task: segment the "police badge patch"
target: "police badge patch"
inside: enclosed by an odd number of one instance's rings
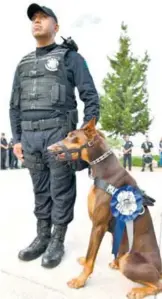
[[[59,62],[58,61],[56,58],[49,58],[46,63],[45,66],[47,70],[52,71],[57,71],[58,69]]]

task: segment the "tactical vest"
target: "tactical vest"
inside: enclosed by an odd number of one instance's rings
[[[151,142],[147,142],[147,141],[143,143],[143,147],[144,153],[150,153],[151,151]]]
[[[70,84],[68,84],[64,62],[64,56],[68,50],[60,47],[57,47],[45,55],[38,57],[37,58],[35,52],[33,52],[23,58],[19,65],[20,90],[20,94],[19,101],[21,111],[34,110],[53,110],[53,109],[66,111],[73,108],[71,107],[71,103],[67,103],[67,85],[68,87],[68,95],[70,95],[73,100],[75,98],[74,89]]]

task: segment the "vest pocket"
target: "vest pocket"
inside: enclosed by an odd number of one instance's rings
[[[12,97],[13,106],[16,107],[18,107],[20,103],[20,88],[17,86],[13,88],[11,97]]]
[[[53,84],[51,92],[51,102],[54,104],[58,103],[59,104],[63,105],[65,103],[66,95],[66,89],[65,85],[61,85],[61,84],[56,83],[54,84]]]

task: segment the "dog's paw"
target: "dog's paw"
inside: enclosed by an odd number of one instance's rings
[[[146,295],[147,297],[147,293],[145,293],[144,288],[134,288],[127,294],[127,298],[132,299],[141,299],[145,297]]]
[[[81,280],[78,279],[78,278],[74,278],[76,279],[73,279],[68,282],[67,281],[67,285],[71,288],[73,288],[77,289],[83,287],[84,287],[85,283]]]
[[[112,269],[117,269],[115,270],[119,269],[119,263],[115,260],[113,261],[110,263],[109,262],[109,267]]]
[[[85,257],[81,257],[77,259],[78,263],[83,266],[85,265],[86,259]]]

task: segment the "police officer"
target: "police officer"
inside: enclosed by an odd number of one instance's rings
[[[128,160],[128,165],[129,171],[131,171],[132,165],[132,149],[133,145],[132,141],[129,140],[129,135],[125,135],[124,138],[125,142],[123,148],[123,164],[124,168],[126,168],[127,162]]]
[[[75,129],[78,121],[77,112],[77,104],[74,89],[77,87],[81,99],[84,103],[84,124],[94,117],[99,118],[99,98],[94,83],[84,59],[77,51],[76,44],[69,39],[64,41],[62,45],[56,45],[55,38],[59,28],[57,17],[52,10],[44,6],[40,6],[36,4],[31,4],[28,8],[27,12],[28,16],[32,23],[32,33],[36,41],[37,46],[35,51],[25,56],[19,63],[15,73],[10,104],[10,117],[11,125],[14,141],[14,151],[16,155],[20,160],[24,161],[30,172],[34,188],[35,200],[35,207],[34,212],[37,219],[37,235],[33,242],[26,248],[18,253],[19,259],[28,261],[37,258],[43,253],[42,262],[42,266],[49,268],[57,266],[61,261],[64,251],[64,241],[68,224],[73,220],[73,212],[76,195],[76,181],[75,172],[67,162],[63,161],[57,161],[47,152],[47,147],[65,137],[68,132]]]
[[[17,168],[18,168],[18,160],[13,151],[14,143],[13,145],[13,140],[12,137],[8,145],[9,160],[9,165],[10,169]]]
[[[5,137],[5,134],[3,133],[1,134],[0,145],[0,153],[1,165],[1,169],[4,170],[6,169],[6,165],[7,151],[8,146],[7,141]]]
[[[146,136],[146,138],[145,142],[142,143],[141,147],[143,151],[142,167],[142,171],[141,169],[142,172],[146,170],[145,169],[146,164],[148,164],[151,172],[153,171],[152,164],[152,155],[151,150],[153,147],[153,143],[150,141],[148,136]]]
[[[159,142],[159,158],[160,156],[159,166],[162,167],[162,136]]]

